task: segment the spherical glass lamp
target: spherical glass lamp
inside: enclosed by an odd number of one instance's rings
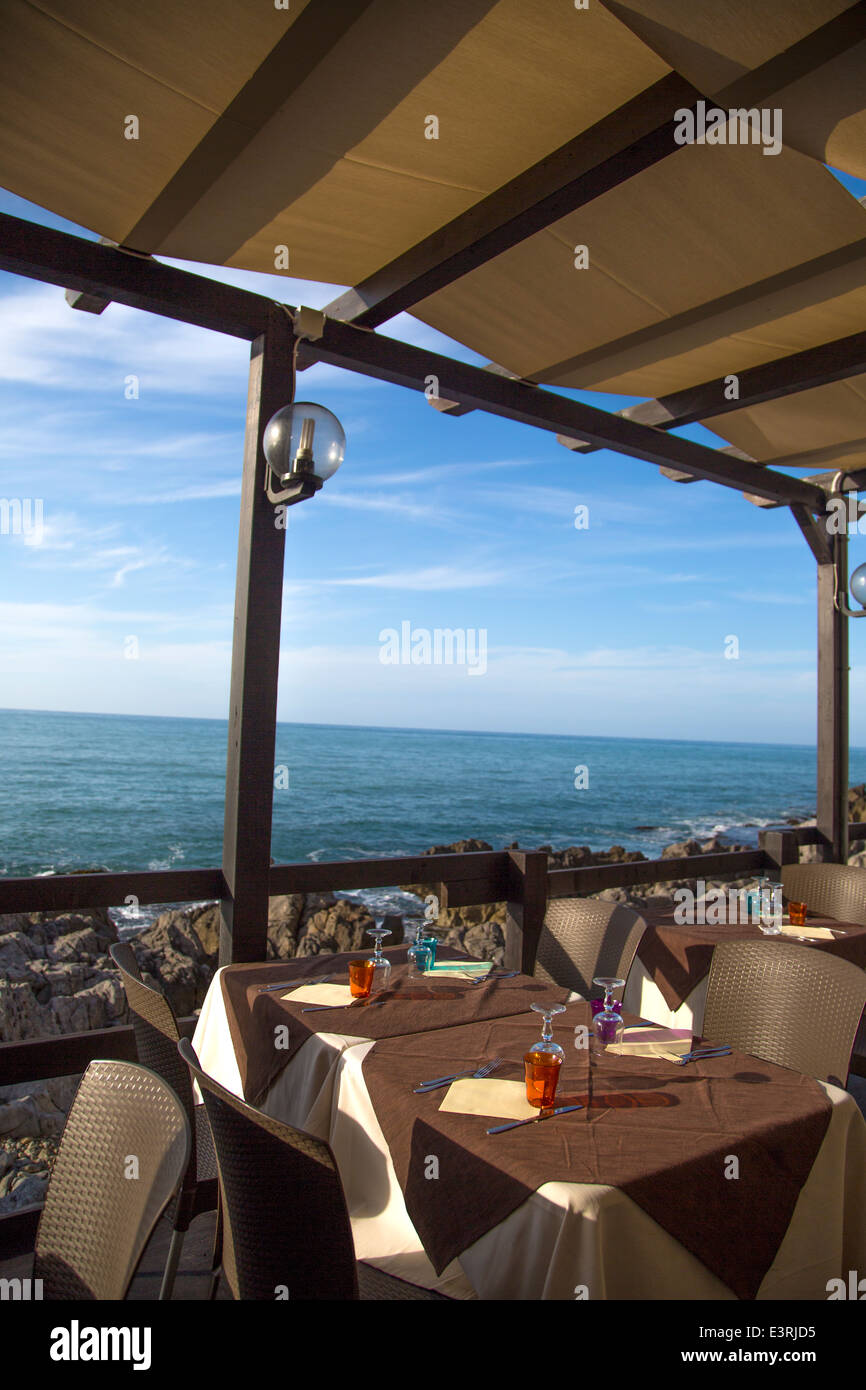
[[[300,500],[318,490],[324,481],[334,474],[343,461],[346,445],[345,435],[339,420],[326,408],[311,402],[296,402],[278,410],[271,418],[264,431],[263,446],[271,476],[268,491],[273,500]],[[283,491],[277,493],[275,484]]]
[[[849,587],[852,598],[862,606],[866,611],[866,563],[862,564],[852,573]]]

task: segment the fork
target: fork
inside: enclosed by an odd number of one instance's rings
[[[501,1059],[495,1058],[486,1063],[474,1072],[464,1072],[436,1079],[422,1084],[413,1089],[415,1094],[422,1094],[449,1085],[454,1081],[465,1078],[480,1079],[487,1077],[501,1064]]]
[[[692,1061],[711,1059],[717,1057],[730,1055],[731,1049],[729,1045],[721,1045],[714,1048],[704,1048],[696,1049],[690,1053],[676,1059],[676,1065],[684,1065]]]
[[[471,980],[470,983],[475,986],[486,983],[494,979],[507,979],[515,977],[521,973],[520,971],[510,971],[504,972],[491,970],[486,974],[476,979]]]

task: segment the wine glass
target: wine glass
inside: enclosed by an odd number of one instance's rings
[[[407,960],[410,967],[409,978],[415,980],[423,977],[425,970],[429,969],[432,965],[430,949],[425,938],[426,927],[424,922],[418,922],[415,928],[415,934],[407,952]]]
[[[781,933],[783,916],[782,905],[782,882],[767,881],[764,885],[761,901],[760,931],[766,935],[775,935]]]
[[[532,1045],[524,1056],[527,1102],[535,1108],[544,1109],[553,1106],[560,1068],[565,1056],[563,1049],[553,1041],[552,1022],[553,1016],[565,1010],[565,1004],[550,1005],[533,1003],[531,1009],[543,1016],[542,1038]]]
[[[593,983],[604,990],[604,1007],[593,1019],[594,1041],[594,1051],[602,1056],[609,1045],[621,1043],[624,1035],[624,1024],[620,1013],[614,1008],[613,991],[626,984],[622,978],[606,977],[595,977]]]
[[[375,943],[374,952],[370,960],[374,968],[371,989],[371,993],[383,991],[388,988],[391,975],[391,961],[382,954],[381,945],[383,939],[391,935],[391,931],[381,926],[368,929],[365,934],[373,938]]]

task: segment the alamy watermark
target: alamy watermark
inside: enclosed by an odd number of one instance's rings
[[[38,544],[42,541],[44,522],[44,502],[42,498],[0,498],[0,535],[9,535],[30,537]]]
[[[734,108],[727,110],[709,105],[700,99],[693,108],[679,108],[674,114],[675,125],[674,140],[679,145],[700,143],[713,144],[761,144],[763,155],[778,155],[782,148],[782,108]]]
[[[487,669],[487,629],[413,628],[410,621],[402,621],[399,629],[387,628],[379,632],[379,661],[385,665],[445,665],[466,666],[469,676],[485,674]]]

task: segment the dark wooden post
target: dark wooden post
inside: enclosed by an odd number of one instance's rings
[[[284,310],[274,305],[265,332],[252,342],[242,484],[231,680],[223,854],[225,894],[221,901],[220,965],[266,958],[277,695],[285,539],[285,529],[276,524],[277,514],[265,491],[265,462],[262,444],[263,430],[273,413],[293,399],[292,353],[294,342],[292,323]]]
[[[546,912],[548,859],[546,853],[538,851],[525,852],[509,851],[509,894],[507,905],[505,964],[510,969],[517,969],[531,975],[534,966],[538,943]]]
[[[848,545],[847,533],[830,537],[833,562],[818,564],[818,719],[817,742],[817,827],[823,838],[824,859],[846,864],[848,856],[848,717],[849,689],[848,620],[835,606],[837,572],[842,583],[847,585]]]
[[[766,856],[769,868],[775,872],[780,870],[784,864],[799,863],[799,846],[795,833],[788,831],[781,831],[769,830],[759,832],[758,840],[759,846]]]

